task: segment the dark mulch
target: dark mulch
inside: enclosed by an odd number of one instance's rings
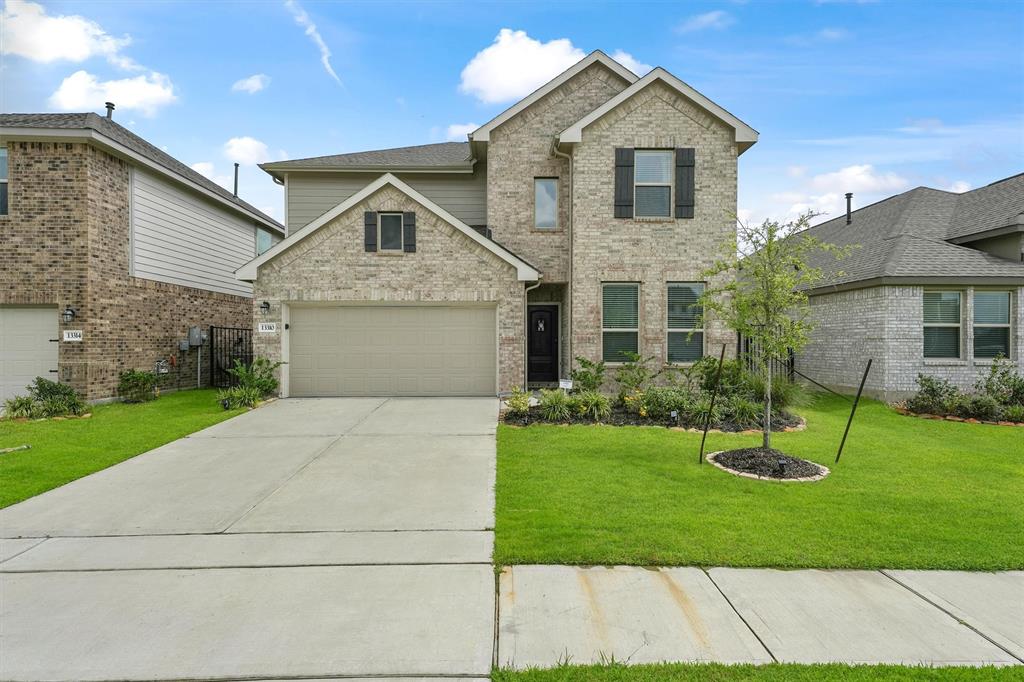
[[[698,423],[680,422],[670,419],[658,419],[642,417],[625,409],[621,406],[614,406],[611,415],[600,423],[616,426],[653,426],[694,428],[703,429],[704,425],[703,420]],[[503,417],[504,422],[509,425],[524,426],[535,424],[552,423],[545,419],[539,408],[534,405],[526,415],[513,415],[506,412]],[[802,422],[798,416],[784,412],[775,412],[772,418],[772,429],[780,431],[785,428],[799,426]],[[738,424],[730,422],[722,422],[710,424],[712,429],[729,432],[735,432],[762,428],[759,420],[756,424]],[[554,423],[567,424],[594,424],[590,418],[572,416],[567,420]]]
[[[766,477],[780,479],[791,479],[817,476],[823,472],[822,468],[813,462],[789,456],[773,448],[755,447],[725,451],[715,455],[715,462],[725,467],[735,471]]]

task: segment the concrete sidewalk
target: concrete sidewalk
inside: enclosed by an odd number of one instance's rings
[[[935,571],[894,571],[731,569],[538,566],[515,566],[504,569],[500,579],[498,665],[517,668],[553,666],[565,661],[580,664],[613,660],[631,663],[710,661],[732,663],[800,662],[886,663],[914,665],[1011,665],[1024,663],[1024,572],[982,573]]]

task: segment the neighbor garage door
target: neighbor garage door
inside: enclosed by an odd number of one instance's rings
[[[454,396],[494,395],[496,391],[496,329],[494,308],[423,306],[319,306],[315,307],[292,307],[290,311],[289,393],[293,396]]]
[[[55,308],[26,307],[0,307],[0,401],[16,395],[24,395],[26,386],[38,375],[55,381],[58,359],[58,343],[54,341],[58,333],[57,312]]]

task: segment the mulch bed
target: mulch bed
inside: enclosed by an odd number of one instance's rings
[[[990,420],[980,420],[973,418],[966,418],[955,415],[947,414],[934,414],[914,412],[904,407],[897,405],[892,405],[892,409],[901,415],[933,420],[943,420],[975,424],[981,423],[990,425],[1011,426],[1024,427],[1024,422],[1015,422],[1003,420],[994,421]]]
[[[823,476],[828,470],[813,462],[789,456],[773,448],[755,447],[718,452],[709,457],[716,464],[735,473],[751,475],[755,477],[781,480],[808,479]]]
[[[609,417],[600,423],[607,425],[620,426],[650,426],[691,428],[702,430],[704,425],[702,421],[696,424],[680,422],[670,419],[655,419],[642,417],[619,406],[614,406]],[[562,424],[594,424],[590,418],[572,416],[567,421],[551,422],[545,419],[539,408],[535,406],[525,415],[513,415],[507,412],[503,413],[503,421],[507,424],[517,426],[527,426],[533,424],[555,423]],[[780,431],[802,427],[804,423],[800,417],[784,412],[772,414],[772,431]],[[761,429],[760,422],[756,424],[737,424],[728,422],[712,423],[711,429],[728,432],[739,432],[748,430]]]

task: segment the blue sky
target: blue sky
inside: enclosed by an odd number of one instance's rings
[[[101,110],[108,96],[118,103],[116,119],[181,160],[228,185],[233,160],[240,160],[242,196],[278,218],[282,215],[283,194],[254,163],[462,138],[467,125],[484,123],[548,77],[592,49],[622,54],[632,69],[661,65],[757,129],[761,141],[741,157],[739,210],[742,218],[785,217],[807,207],[835,214],[842,207],[842,192],[853,191],[858,206],[921,184],[960,191],[1024,171],[1024,2],[675,2],[671,3],[529,2],[504,3],[406,2],[319,3],[308,0],[253,2],[33,2],[5,0],[0,68],[0,107],[4,112]]]

